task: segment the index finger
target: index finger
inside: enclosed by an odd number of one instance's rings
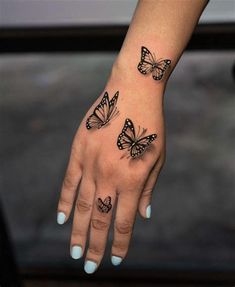
[[[82,170],[76,155],[76,151],[72,148],[68,165],[65,176],[63,182],[59,201],[57,211],[57,223],[59,224],[63,224],[69,217],[72,209],[76,194],[78,185],[79,185],[82,175]]]

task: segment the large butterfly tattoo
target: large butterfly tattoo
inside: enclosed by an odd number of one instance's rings
[[[138,132],[136,135],[135,129],[133,123],[130,119],[126,119],[122,131],[118,137],[117,141],[117,145],[120,150],[127,149],[127,150],[130,154],[129,155],[133,158],[135,158],[142,155],[150,144],[152,142],[157,138],[157,134],[153,134],[146,136],[142,136],[146,133],[147,129],[143,129],[140,133],[140,126]]]
[[[137,67],[140,72],[141,73],[145,75],[152,73],[152,76],[154,80],[161,80],[166,70],[170,65],[171,64],[171,60],[167,59],[162,59],[156,60],[155,55],[150,52],[146,47],[142,46],[141,49],[141,59]]]
[[[98,198],[97,203],[97,207],[99,211],[103,213],[107,213],[111,210],[112,206],[111,201],[111,197],[109,196],[105,198],[104,201],[100,198]]]
[[[88,130],[92,128],[95,128],[100,129],[100,128],[108,123],[115,117],[120,113],[117,109],[117,102],[119,94],[118,90],[110,101],[109,99],[109,95],[106,91],[101,101],[98,105],[94,110],[94,111],[88,118],[86,122],[86,127]]]

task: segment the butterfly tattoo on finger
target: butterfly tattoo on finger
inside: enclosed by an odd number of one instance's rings
[[[111,198],[112,197],[108,196],[104,199],[104,201],[100,198],[97,199],[97,207],[99,211],[103,213],[107,213],[111,210],[112,206],[111,202]]]
[[[152,74],[153,79],[157,81],[161,80],[163,77],[165,72],[170,65],[171,64],[171,60],[169,59],[158,59],[157,61],[154,53],[152,54],[146,47],[142,46],[141,49],[141,59],[137,67],[137,68],[139,71],[141,73],[145,75]]]
[[[147,130],[143,128],[141,132],[140,126],[137,135],[135,129],[133,122],[129,119],[125,119],[125,123],[121,133],[119,135],[117,141],[117,145],[120,151],[121,150],[127,149],[127,153],[129,153],[128,157],[136,158],[142,155],[146,150],[149,145],[157,138],[157,134],[151,134],[147,136],[144,136]]]
[[[118,90],[110,101],[109,97],[108,92],[105,92],[103,97],[100,103],[95,107],[94,111],[87,119],[86,124],[86,128],[89,130],[93,128],[99,129],[107,124],[117,116],[118,116],[119,112],[117,108],[117,103],[119,95],[119,91]]]

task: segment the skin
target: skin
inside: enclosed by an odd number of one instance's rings
[[[70,158],[63,183],[58,206],[58,212],[64,212],[67,220],[71,214],[72,207],[75,204],[71,237],[71,246],[81,246],[85,261],[89,260],[96,263],[98,267],[103,257],[112,216],[114,216],[114,237],[112,246],[111,255],[117,256],[124,259],[127,254],[137,210],[142,217],[146,218],[146,208],[151,202],[152,191],[154,187],[165,160],[165,136],[163,102],[164,93],[168,79],[184,50],[189,40],[197,22],[207,3],[205,0],[145,0],[141,0],[138,4],[126,37],[120,52],[113,66],[110,76],[104,89],[97,100],[86,114],[77,131],[73,141]],[[138,125],[147,129],[146,135],[156,133],[157,138],[140,158],[133,159],[122,157],[125,151],[118,149],[116,144],[117,138],[123,127],[126,118],[131,118],[137,130]],[[107,125],[99,129],[86,130],[86,120],[100,101],[105,91],[109,93],[110,98],[119,90],[119,97],[117,105],[120,114]],[[141,46],[145,46],[156,55],[156,59],[162,58],[171,60],[171,65],[161,81],[154,81],[151,75],[143,75],[136,69],[140,59]],[[111,195],[113,208],[107,213],[101,213],[97,208],[96,202],[99,197],[103,199]],[[114,215],[113,209],[116,204],[116,211]],[[86,243],[88,248],[85,254]]]

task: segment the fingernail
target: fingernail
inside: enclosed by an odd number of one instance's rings
[[[82,249],[81,247],[77,245],[78,246],[73,246],[71,249],[71,257],[74,259],[78,259],[82,257]]]
[[[89,260],[85,262],[85,264],[84,269],[87,274],[91,274],[94,273],[97,267],[97,264],[94,262]]]
[[[61,225],[64,224],[66,217],[65,213],[61,212],[58,212],[57,215],[57,223]]]
[[[112,264],[115,266],[119,265],[122,261],[122,258],[117,256],[112,256],[111,259]]]
[[[151,205],[148,205],[146,209],[146,218],[148,218],[148,220],[151,216]]]

